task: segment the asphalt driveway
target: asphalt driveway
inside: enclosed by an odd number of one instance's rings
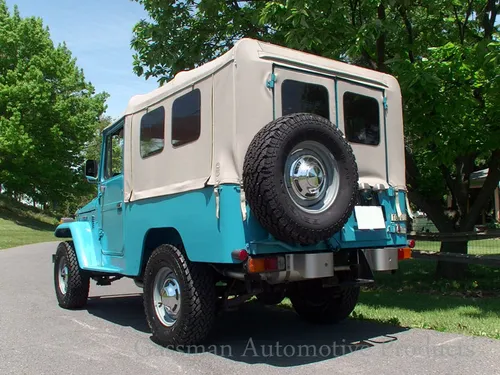
[[[161,348],[151,341],[142,306],[141,290],[129,280],[121,280],[106,288],[92,285],[90,299],[87,308],[75,312],[58,308],[54,293],[51,256],[57,246],[55,242],[20,247],[0,251],[0,374],[139,374],[144,373],[167,374],[254,374],[371,374],[500,374],[500,341],[417,329],[406,330],[401,328],[353,320],[332,327],[320,327],[301,322],[293,311],[262,307],[251,303],[238,311],[226,313],[219,317],[214,335],[206,346],[186,347],[183,353]]]

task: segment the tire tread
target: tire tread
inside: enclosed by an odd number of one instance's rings
[[[206,339],[210,332],[216,315],[215,306],[216,297],[213,276],[208,267],[203,264],[191,262],[187,259],[183,246],[176,246],[168,244],[164,244],[155,249],[148,260],[146,268],[144,283],[144,306],[148,323],[154,336],[161,345],[165,346],[194,345]],[[175,324],[181,323],[181,327],[172,330],[166,329],[159,323],[155,322],[154,316],[155,312],[151,310],[151,296],[148,287],[154,280],[155,274],[150,273],[155,263],[166,257],[175,259],[183,272],[186,293],[182,296],[183,301],[181,314],[184,314],[181,321],[176,322]],[[186,300],[188,305],[183,305]]]
[[[79,266],[73,241],[66,241],[60,243],[57,251],[56,260],[54,264],[55,270],[54,274],[55,286],[59,305],[64,308],[69,309],[81,308],[87,304],[90,286],[90,278]],[[70,276],[68,282],[67,290],[65,295],[59,292],[57,272],[59,265],[59,260],[61,256],[65,256],[66,258]]]
[[[306,113],[299,113],[283,116],[269,123],[256,134],[249,146],[245,158],[243,176],[243,182],[247,199],[250,207],[260,223],[267,230],[278,240],[306,245],[312,245],[327,239],[340,230],[348,220],[355,205],[358,180],[358,173],[355,158],[351,147],[337,128],[332,128],[333,124],[320,116]],[[337,142],[344,145],[347,154],[353,156],[346,158],[346,166],[341,172],[348,175],[352,192],[347,207],[340,220],[325,228],[317,229],[305,228],[290,217],[279,203],[278,190],[273,182],[273,171],[282,142],[299,124],[313,121],[335,138]]]

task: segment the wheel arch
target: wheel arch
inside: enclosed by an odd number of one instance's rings
[[[56,227],[54,235],[58,238],[65,239],[72,239],[79,266],[83,269],[91,269],[100,266],[101,258],[101,249],[97,239],[97,246],[96,243],[96,239],[90,223],[85,221],[78,221],[74,222],[69,222],[63,223]]]
[[[176,228],[172,227],[162,227],[160,228],[152,228],[147,231],[144,237],[143,244],[141,260],[140,265],[140,277],[142,278],[145,268],[149,258],[155,249],[162,244],[183,245],[184,243],[181,236],[179,232]]]

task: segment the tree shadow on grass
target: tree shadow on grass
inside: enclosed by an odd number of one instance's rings
[[[464,298],[461,296],[446,296],[407,292],[399,293],[396,297],[393,291],[366,291],[361,294],[360,302],[374,309],[383,308],[398,308],[404,310],[408,310],[420,313],[433,311],[438,312],[446,310],[454,310],[466,306],[470,306],[478,311],[472,314],[465,312],[463,314],[471,317],[498,316],[500,319],[500,300],[497,298]]]
[[[54,231],[56,227],[55,225],[43,222],[30,217],[19,215],[15,210],[11,210],[4,206],[0,208],[0,218],[13,222],[20,226],[27,227],[34,230],[43,231]]]
[[[468,297],[477,293],[484,295],[496,296],[500,296],[500,268],[491,267],[480,265],[469,265],[467,275],[465,279],[456,281],[443,279],[436,277],[436,261],[411,259],[400,262],[398,271],[394,274],[380,272],[375,274],[375,283],[372,287],[364,289],[382,291],[405,292],[428,293],[440,295],[450,295],[461,294]]]
[[[460,333],[471,335],[485,335],[491,338],[500,339],[498,332],[498,321],[500,321],[500,299],[491,297],[481,298],[464,298],[460,296],[444,296],[405,292],[397,294],[387,291],[362,292],[360,299],[360,305],[356,312],[357,318],[378,322],[387,322],[392,324],[426,328],[441,331]]]
[[[396,341],[395,335],[408,329],[391,325],[350,319],[335,325],[315,325],[302,321],[293,310],[280,307],[266,307],[257,302],[245,303],[238,311],[225,312],[218,316],[212,333],[205,343],[196,346],[171,348],[189,354],[209,353],[230,360],[252,364],[260,363],[280,367],[288,367],[320,362],[367,349],[375,345]],[[90,298],[87,307],[89,313],[107,321],[132,328],[141,332],[150,333],[144,314],[142,295],[122,295]]]

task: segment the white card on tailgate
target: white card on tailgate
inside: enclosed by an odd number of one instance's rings
[[[358,229],[363,230],[380,229],[384,229],[386,228],[383,214],[382,207],[378,206],[355,206],[354,210],[358,225]]]

